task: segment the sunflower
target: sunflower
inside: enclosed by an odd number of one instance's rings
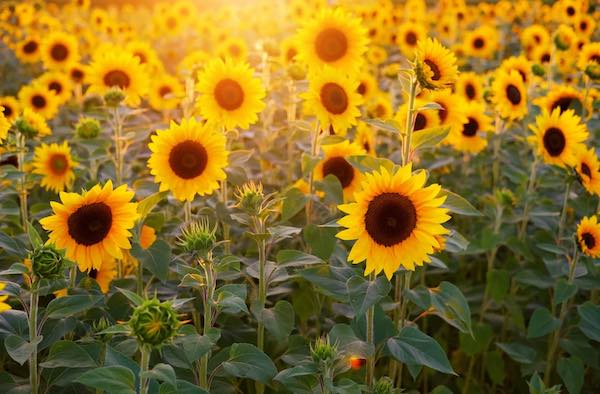
[[[305,99],[306,110],[309,114],[315,114],[320,123],[322,129],[326,129],[333,128],[335,134],[344,135],[348,128],[357,123],[357,119],[360,115],[360,111],[358,107],[362,102],[362,97],[357,93],[358,81],[346,75],[331,67],[325,67],[319,72],[314,72],[309,77],[309,90],[301,96]]]
[[[91,278],[95,280],[98,284],[101,290],[105,294],[109,292],[110,285],[113,280],[117,275],[117,268],[116,261],[111,255],[107,259],[102,261],[101,265],[97,268],[92,268],[88,270],[87,275]]]
[[[45,66],[50,69],[65,69],[70,64],[79,60],[79,55],[78,50],[77,39],[71,35],[64,32],[53,32],[43,39],[41,51],[43,61]]]
[[[130,201],[135,193],[127,190],[127,186],[123,185],[113,190],[113,183],[109,180],[103,187],[96,185],[82,194],[61,192],[60,197],[62,203],[51,202],[54,215],[39,220],[43,227],[50,232],[48,241],[55,244],[59,249],[66,249],[66,257],[76,262],[82,272],[100,268],[103,262],[111,257],[119,259],[123,256],[122,249],[131,249],[129,239],[132,235],[129,231],[138,217],[137,204]]]
[[[415,102],[415,109],[417,109],[415,113],[413,127],[413,131],[418,131],[437,126],[440,124],[440,118],[436,110],[432,109],[418,109],[424,106],[428,102],[418,99]],[[400,106],[394,118],[403,128],[406,123],[406,119],[408,110],[408,103],[405,103]]]
[[[528,137],[528,140],[536,146],[537,153],[544,158],[546,163],[563,167],[566,165],[573,166],[575,163],[575,152],[582,147],[582,143],[588,138],[588,132],[586,126],[581,122],[581,118],[575,114],[574,110],[569,110],[562,112],[557,108],[551,113],[544,111],[536,117],[536,125],[530,125],[530,129],[534,132],[533,136]]]
[[[531,70],[532,66],[531,62],[523,56],[514,56],[506,59],[501,64],[500,68],[510,74],[511,70],[515,70],[519,73],[525,84],[529,83],[531,80],[532,74]]]
[[[39,146],[35,148],[33,162],[33,173],[43,175],[41,182],[41,186],[48,190],[58,193],[71,186],[75,178],[73,168],[78,164],[72,159],[70,148],[66,140],[61,145],[54,143],[49,145],[43,143]]]
[[[459,151],[468,152],[473,154],[478,153],[487,146],[487,140],[484,134],[493,130],[492,119],[485,114],[485,104],[473,101],[466,104],[464,108],[464,114],[467,120],[458,128],[453,128],[447,138],[447,142]]]
[[[599,161],[594,148],[587,149],[583,146],[575,152],[575,170],[581,183],[590,194],[595,194],[600,196],[600,161]]]
[[[483,25],[467,33],[463,43],[464,53],[468,56],[486,59],[491,59],[496,51],[498,50],[498,42],[499,40],[497,30],[491,26]]]
[[[64,73],[60,72],[50,72],[44,74],[36,80],[38,82],[44,86],[46,86],[50,91],[54,92],[59,105],[66,103],[72,96],[72,86],[71,81],[68,76]]]
[[[41,57],[41,42],[37,36],[29,36],[16,44],[15,52],[17,57],[21,62],[26,63],[35,63],[39,61]]]
[[[365,155],[365,151],[359,146],[346,140],[340,143],[323,145],[324,159],[318,163],[314,170],[314,180],[320,180],[329,175],[334,175],[339,181],[343,189],[344,201],[349,201],[353,200],[353,195],[360,185],[361,179],[361,173],[346,160],[352,156]]]
[[[459,76],[455,86],[455,92],[460,95],[461,95],[468,101],[482,101],[483,99],[484,85],[481,76],[473,72],[462,72]]]
[[[253,76],[253,70],[245,63],[236,63],[230,60],[215,59],[208,64],[198,76],[197,90],[200,94],[198,101],[198,109],[201,115],[211,123],[223,127],[228,130],[236,127],[247,128],[258,120],[258,114],[265,106],[263,100],[265,96],[265,91],[260,80]]]
[[[378,89],[377,81],[373,75],[369,71],[364,70],[358,77],[358,84],[357,91],[362,97],[365,102],[372,98],[377,93]]]
[[[7,300],[8,296],[9,295],[0,295],[0,313],[12,309],[10,305],[9,304],[5,302]],[[3,291],[6,285],[4,282],[0,282],[0,291]]]
[[[184,94],[184,88],[181,82],[176,78],[168,74],[164,73],[154,77],[149,90],[148,96],[148,100],[152,108],[158,111],[165,110],[171,110],[176,108]]]
[[[376,139],[376,134],[372,127],[365,123],[366,122],[359,121],[357,125],[354,140],[353,142],[364,149],[365,152],[369,155],[376,156],[376,144],[375,137]]]
[[[439,196],[442,186],[435,184],[425,187],[426,174],[423,170],[412,175],[412,162],[390,174],[383,166],[378,172],[366,174],[361,186],[361,191],[355,193],[355,203],[339,205],[339,209],[347,215],[337,222],[346,229],[338,233],[337,237],[343,240],[357,240],[349,254],[348,260],[356,264],[366,260],[365,276],[372,272],[377,274],[383,270],[389,280],[400,266],[411,271],[429,261],[429,257],[440,245],[435,236],[449,233],[441,224],[450,219],[447,209],[441,207],[445,200],[444,196]]]
[[[11,96],[4,96],[0,98],[0,107],[3,107],[2,113],[9,122],[13,121],[18,117],[20,110],[20,105],[17,99]]]
[[[28,107],[25,107],[17,120],[21,120],[38,135],[43,136],[53,134],[47,123],[45,119],[39,114]]]
[[[201,195],[210,194],[219,187],[218,182],[227,179],[224,169],[227,165],[228,153],[226,149],[226,138],[220,130],[214,130],[211,125],[199,123],[193,118],[183,120],[180,124],[171,121],[169,130],[157,130],[157,134],[152,136],[152,142],[148,145],[152,153],[148,163],[151,174],[155,176],[155,182],[160,184],[160,191],[171,190],[176,199],[183,201],[185,200],[192,201],[196,194]]]
[[[577,226],[577,239],[580,250],[586,255],[595,258],[600,257],[600,225],[597,220],[597,216],[594,215],[590,217],[584,217]]]
[[[527,100],[527,95],[523,80],[518,71],[513,70],[509,73],[503,70],[498,70],[495,78],[492,84],[491,88],[493,96],[492,100],[498,113],[503,117],[512,120],[522,119],[528,113]]]
[[[589,101],[585,101],[583,93],[577,89],[569,85],[555,85],[544,97],[540,97],[534,100],[533,103],[542,109],[547,111],[550,113],[554,111],[554,109],[559,108],[561,112],[571,109],[575,110],[577,113],[581,113],[584,106],[588,111],[590,110]]]
[[[398,27],[396,35],[396,43],[405,57],[411,61],[414,57],[415,52],[418,42],[427,39],[427,32],[425,27],[423,24],[414,22],[404,22]]]
[[[146,69],[140,64],[139,58],[127,51],[121,50],[113,50],[95,55],[90,66],[86,69],[86,80],[90,85],[88,92],[102,95],[114,88],[120,88],[125,95],[125,104],[135,107],[140,104],[141,98],[146,92],[148,84],[148,77],[146,73]]]
[[[19,91],[18,95],[21,106],[29,108],[46,119],[50,119],[54,117],[58,111],[59,106],[59,102],[54,92],[44,85],[38,83],[23,86]]]
[[[583,46],[579,54],[577,65],[580,70],[585,70],[590,63],[594,63],[600,66],[600,42],[594,42],[583,45]]]
[[[299,61],[306,63],[311,69],[320,68],[324,65],[328,65],[349,73],[354,73],[358,71],[363,61],[362,56],[366,52],[368,40],[366,31],[362,26],[360,20],[340,8],[324,8],[316,18],[307,18],[306,22],[298,32],[298,40],[299,50],[298,57]]]
[[[434,90],[451,87],[456,81],[458,74],[455,55],[436,40],[431,38],[418,42],[415,63],[416,61],[415,69],[419,83],[422,88]]]

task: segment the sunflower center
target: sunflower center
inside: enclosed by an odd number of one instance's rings
[[[31,103],[35,108],[40,109],[45,108],[47,103],[46,98],[42,95],[33,95],[31,99]]]
[[[376,243],[387,247],[395,245],[403,241],[408,238],[416,227],[417,219],[417,212],[415,207],[411,200],[407,197],[397,193],[384,193],[375,197],[369,204],[365,217],[365,229]]]
[[[98,275],[98,270],[92,268],[88,273],[88,276],[91,278],[96,279]]]
[[[73,213],[69,217],[67,222],[69,235],[79,244],[90,246],[101,242],[109,234],[112,224],[112,212],[109,206],[102,202],[91,203],[80,207]]]
[[[474,48],[479,49],[483,48],[485,44],[484,40],[482,38],[478,37],[473,42],[473,44]]]
[[[345,188],[349,186],[354,178],[354,170],[351,164],[346,160],[342,157],[333,157],[325,161],[322,168],[323,174],[323,178],[330,174],[334,175],[340,182],[343,188]]]
[[[405,41],[408,45],[413,46],[417,43],[417,37],[415,33],[413,32],[408,32],[405,37]]]
[[[433,81],[437,81],[440,79],[441,75],[439,67],[434,62],[429,59],[425,59],[424,62],[430,69],[432,73],[433,74],[431,78]]]
[[[321,101],[326,110],[331,113],[337,115],[341,114],[345,112],[348,106],[348,98],[346,93],[344,89],[340,85],[330,82],[323,85],[321,89],[320,94]]]
[[[585,163],[581,163],[581,173],[585,175],[589,178],[592,176],[590,167]]]
[[[511,84],[506,87],[506,95],[508,100],[514,105],[518,105],[521,101],[521,94],[518,88]]]
[[[467,123],[463,125],[463,129],[462,134],[467,137],[472,137],[476,135],[479,128],[479,125],[477,120],[471,117],[469,117]]]
[[[191,179],[196,177],[203,173],[207,165],[208,159],[208,155],[206,150],[203,145],[195,141],[187,140],[176,145],[171,151],[169,155],[169,163],[170,167],[177,176],[184,179]]]
[[[56,61],[64,61],[68,56],[68,52],[69,54],[68,48],[63,44],[58,43],[54,45],[51,49],[50,54],[52,58]]]
[[[583,242],[588,249],[593,249],[596,244],[595,238],[594,238],[593,234],[586,232],[587,233],[583,233],[581,237],[582,237]]]
[[[334,62],[342,58],[347,53],[348,47],[348,43],[346,35],[338,29],[334,28],[328,28],[321,31],[317,36],[315,42],[315,51],[320,59],[326,62]]]
[[[159,95],[164,98],[166,96],[171,93],[172,93],[172,89],[168,86],[162,86],[159,90]]]
[[[118,70],[112,70],[105,74],[103,80],[105,84],[110,87],[114,87],[116,86],[122,89],[129,87],[131,82],[129,77],[126,72],[116,69]]]
[[[37,51],[38,47],[38,43],[34,41],[28,41],[23,47],[23,51],[27,54],[35,53]]]
[[[56,153],[51,156],[49,162],[50,167],[52,172],[56,175],[61,175],[65,174],[68,169],[68,161],[65,155],[60,153]]]
[[[426,118],[423,114],[419,113],[418,113],[415,118],[414,128],[413,131],[416,131],[424,129],[427,123],[427,119]]]
[[[543,139],[544,147],[552,157],[558,156],[562,153],[564,149],[566,144],[566,140],[564,134],[560,129],[554,127],[550,127],[544,134]]]
[[[232,111],[238,109],[242,104],[244,100],[244,92],[240,84],[236,81],[232,79],[227,78],[219,81],[215,86],[214,93],[215,98],[220,107],[224,108],[225,110]]]
[[[473,100],[474,99],[476,95],[476,91],[474,86],[470,83],[465,86],[465,93],[467,97],[471,100]]]
[[[55,94],[59,94],[61,93],[63,89],[61,84],[55,80],[48,85],[49,89],[55,92],[57,93]]]

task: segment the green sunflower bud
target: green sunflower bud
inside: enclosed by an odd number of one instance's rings
[[[250,215],[255,216],[259,214],[261,210],[261,206],[264,200],[263,186],[259,183],[257,184],[251,181],[246,183],[241,187],[237,189],[237,191],[235,195],[237,200],[237,207],[245,212]]]
[[[155,348],[159,348],[172,339],[176,334],[180,324],[177,313],[169,301],[161,302],[156,298],[147,300],[135,308],[129,321],[129,325],[133,334],[141,345]]]
[[[376,381],[373,387],[373,393],[376,394],[391,394],[395,393],[395,391],[392,380],[388,377],[387,376],[383,376]]]
[[[125,99],[125,95],[123,91],[119,88],[113,88],[107,92],[104,96],[104,100],[106,104],[106,106],[111,107],[116,107]]]
[[[188,226],[182,230],[182,233],[178,239],[178,244],[188,253],[200,256],[204,256],[214,247],[216,240],[216,225],[211,230],[208,218],[203,217],[198,222],[193,222]]]
[[[600,64],[595,62],[591,62],[586,66],[585,70],[585,74],[591,79],[594,80],[600,80]]]
[[[95,119],[86,117],[80,119],[76,125],[76,133],[79,138],[86,139],[91,139],[95,138],[99,135],[101,130],[99,121]]]
[[[314,362],[319,364],[332,365],[337,357],[337,345],[331,345],[328,337],[326,338],[321,337],[316,340],[314,344],[311,344],[310,348],[311,356]]]
[[[37,248],[30,254],[29,258],[32,265],[32,271],[35,276],[45,279],[57,279],[62,277],[64,273],[63,270],[63,255],[52,246],[50,245],[46,245]]]
[[[546,70],[545,69],[542,65],[538,64],[534,64],[532,67],[532,71],[534,75],[541,77],[542,77],[546,74]]]
[[[295,62],[288,66],[287,69],[287,73],[289,77],[296,81],[305,79],[306,75],[306,69],[301,65]]]

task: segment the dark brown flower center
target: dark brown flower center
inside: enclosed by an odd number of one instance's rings
[[[375,243],[388,247],[395,245],[407,239],[412,233],[416,226],[417,220],[417,212],[415,207],[411,200],[407,197],[397,193],[384,193],[377,196],[369,203],[367,211],[365,214],[365,226],[366,230]]]
[[[414,32],[410,31],[405,36],[405,41],[408,45],[413,46],[417,43],[417,36]]]
[[[29,40],[23,47],[23,49],[24,53],[29,54],[35,53],[37,50],[39,46],[37,42],[32,40]]]
[[[334,62],[342,58],[347,53],[348,47],[348,43],[346,35],[341,31],[335,28],[326,28],[317,35],[315,42],[315,50],[318,57],[325,62]]]
[[[348,106],[348,98],[344,88],[337,84],[332,82],[330,82],[323,85],[320,92],[320,97],[322,105],[326,108],[327,111],[335,115],[341,114],[345,112]]]
[[[431,78],[434,81],[438,81],[441,77],[441,75],[439,67],[434,62],[429,59],[425,59],[424,62],[430,69],[433,74]]]
[[[416,131],[421,130],[425,128],[427,124],[427,119],[422,113],[418,113],[415,118],[414,127],[414,129],[412,130]]]
[[[476,91],[474,86],[470,83],[467,83],[465,87],[465,93],[467,97],[471,100],[473,100],[474,99],[476,95]]]
[[[59,94],[62,92],[63,88],[60,82],[56,81],[53,81],[49,83],[48,88],[53,91],[57,94]]]
[[[103,80],[105,85],[111,87],[118,87],[122,89],[129,87],[130,83],[131,83],[129,75],[125,72],[117,69],[118,70],[112,70],[105,74]]]
[[[51,57],[56,61],[60,62],[66,60],[69,54],[69,50],[68,49],[64,44],[58,43],[53,46],[52,47],[50,53]]]
[[[587,248],[588,249],[593,249],[596,244],[596,241],[593,235],[593,234],[586,232],[587,233],[583,233],[581,237],[583,242]]]
[[[227,78],[219,81],[216,85],[214,91],[215,98],[220,107],[226,110],[231,111],[238,109],[243,104],[245,95],[241,85],[237,81]]]
[[[323,165],[322,170],[323,173],[322,176],[325,177],[330,174],[334,175],[340,182],[343,188],[345,188],[349,186],[354,178],[354,170],[351,164],[346,160],[342,157],[333,157],[326,160]]]
[[[581,163],[580,169],[582,170],[580,172],[585,175],[589,178],[593,177],[592,176],[591,170],[587,163]]]
[[[96,244],[104,240],[109,233],[112,225],[112,212],[109,206],[102,202],[91,203],[80,207],[73,213],[69,217],[67,222],[69,235],[79,244],[89,246]]]
[[[47,103],[47,102],[46,98],[42,95],[37,94],[31,97],[31,104],[37,109],[42,109],[46,107]]]
[[[566,145],[566,141],[565,137],[563,133],[559,128],[552,127],[547,129],[543,137],[543,143],[546,150],[549,154],[553,157],[559,156],[563,151]]]
[[[472,137],[476,135],[478,131],[479,127],[478,121],[475,119],[471,117],[469,117],[467,123],[463,125],[463,129],[462,134],[467,137]]]
[[[511,84],[506,87],[506,95],[508,100],[514,105],[518,105],[521,101],[521,93],[519,89],[514,85]]]
[[[208,155],[206,149],[198,142],[190,140],[186,140],[173,147],[169,155],[169,165],[173,172],[179,177],[185,179],[191,179],[196,177],[203,173],[207,165],[208,159]]]
[[[54,153],[50,158],[49,162],[51,170],[54,174],[59,176],[64,175],[67,171],[69,167],[67,158],[64,154],[60,153]]]
[[[479,49],[483,48],[485,44],[485,41],[480,36],[473,41],[473,44],[474,48]]]

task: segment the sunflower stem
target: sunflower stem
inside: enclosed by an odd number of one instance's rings
[[[369,356],[367,360],[365,382],[369,390],[372,390],[374,378],[375,364],[375,357],[376,359],[374,340],[374,323],[375,305],[371,305],[367,310],[366,321],[366,340],[369,345],[373,348],[373,353]],[[368,279],[373,283],[376,279],[376,275],[372,271]]]
[[[37,322],[39,295],[37,291],[37,278],[33,275],[32,280],[30,295],[29,322],[28,320],[29,330],[29,341],[32,348],[29,358],[29,376],[31,392],[33,394],[37,394],[39,389],[39,380],[37,360],[37,354],[38,350],[37,341]]]
[[[26,143],[26,138],[22,133],[18,133],[16,138],[17,158],[18,171],[20,172],[19,198],[20,202],[20,210],[22,225],[24,232],[28,232],[28,196],[26,184],[25,162],[25,158],[27,150]]]
[[[203,336],[207,336],[212,327],[213,313],[212,307],[216,283],[211,260],[209,259],[204,263],[204,267],[206,284],[203,297],[204,305],[203,332]],[[199,378],[201,387],[209,392],[210,388],[208,382],[208,364],[210,356],[210,351],[202,356],[200,363],[200,374]]]
[[[312,169],[309,171],[308,186],[309,194],[309,198],[306,205],[305,211],[306,217],[306,221],[307,225],[311,224],[312,209],[313,205],[314,191],[314,172]],[[311,160],[313,160],[317,155],[319,148],[320,125],[319,121],[317,121],[311,145]]]
[[[562,207],[559,222],[557,239],[557,243],[560,243],[564,230],[567,210],[568,206],[569,195],[571,190],[572,181],[570,179],[567,183],[564,195]]]
[[[414,107],[416,95],[416,90],[418,82],[416,78],[413,74],[410,81],[409,97],[406,120],[404,138],[402,148],[403,146],[402,159],[402,166],[406,165],[410,160],[412,137],[414,126]]]
[[[139,379],[140,383],[139,392],[141,394],[147,394],[148,390],[148,384],[147,379],[144,374],[149,370],[149,364],[151,352],[151,349],[144,345],[140,346],[140,366]]]

